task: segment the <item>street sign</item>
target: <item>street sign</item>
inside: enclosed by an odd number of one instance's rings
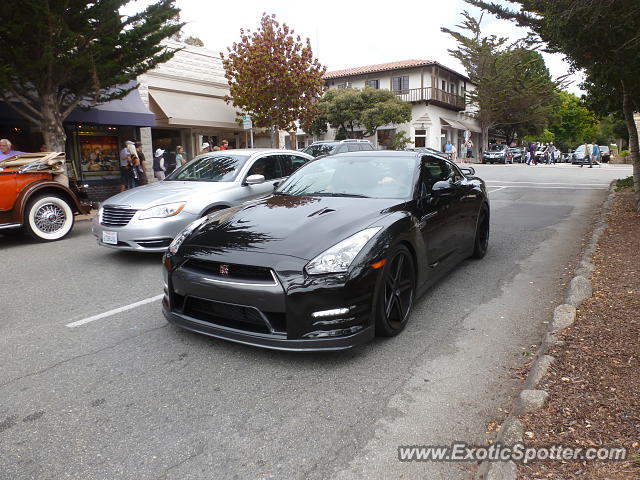
[[[243,129],[247,130],[252,129],[252,121],[250,116],[248,115],[244,115],[242,116],[243,124]]]
[[[465,140],[469,140],[470,136],[471,138],[471,133],[473,133],[469,130],[465,130],[464,132],[464,136]]]

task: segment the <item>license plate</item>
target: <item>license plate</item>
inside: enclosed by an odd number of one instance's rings
[[[103,243],[110,244],[116,244],[118,243],[117,236],[117,232],[107,231],[103,231],[102,234],[102,239]]]

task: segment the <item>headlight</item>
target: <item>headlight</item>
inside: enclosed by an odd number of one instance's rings
[[[196,229],[205,222],[209,218],[206,216],[198,219],[191,223],[183,230],[177,235],[171,243],[168,248],[168,252],[171,254],[175,254],[185,239]]]
[[[373,227],[361,231],[333,246],[316,257],[307,264],[305,268],[306,272],[312,275],[316,274],[339,273],[346,272],[352,262],[365,245],[374,235],[380,231],[382,227]]]
[[[176,215],[182,211],[186,204],[186,202],[178,202],[174,203],[166,204],[154,206],[145,210],[140,211],[138,215],[138,219],[140,220],[152,218],[164,218]]]

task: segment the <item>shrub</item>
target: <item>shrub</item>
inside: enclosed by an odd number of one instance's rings
[[[634,191],[633,176],[628,177],[622,179],[618,179],[616,182],[616,192],[627,191]]]

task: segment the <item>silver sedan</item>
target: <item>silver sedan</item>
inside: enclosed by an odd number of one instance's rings
[[[270,194],[278,184],[299,167],[313,158],[309,155],[291,150],[261,149],[240,149],[208,153],[198,156],[171,174],[163,181],[125,191],[109,198],[101,204],[98,215],[93,220],[92,231],[99,245],[124,250],[155,252],[165,251],[175,236],[190,223],[207,214]]]

